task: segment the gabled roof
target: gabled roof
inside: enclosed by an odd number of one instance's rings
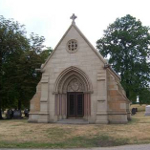
[[[57,49],[60,44],[63,40],[64,38],[72,27],[76,28],[75,29],[86,42],[89,46],[99,58],[105,65],[107,62],[102,56],[93,46],[83,34],[80,30],[76,25],[75,23],[72,23],[68,29],[60,40],[51,54],[46,61],[41,67],[41,71],[43,72],[46,65]],[[114,74],[119,78],[121,77],[113,71],[115,70],[112,69],[112,68],[106,68],[111,70],[110,71],[114,72],[113,73]]]

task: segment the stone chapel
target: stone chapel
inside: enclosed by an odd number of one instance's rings
[[[42,73],[42,77],[36,88],[36,92],[30,102],[30,107],[29,122],[49,123],[62,121],[66,123],[69,119],[74,120],[80,119],[85,121],[88,123],[95,123],[99,124],[102,123],[106,124],[111,123],[127,123],[130,118],[130,113],[129,106],[130,102],[127,98],[125,92],[120,83],[120,77],[114,71],[107,63],[102,56],[91,44],[75,24],[76,15],[71,16],[72,22],[70,26],[59,42],[54,50],[45,63],[41,66],[40,70]]]

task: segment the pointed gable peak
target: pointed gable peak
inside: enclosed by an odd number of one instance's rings
[[[78,17],[74,15],[76,14],[74,14],[69,18],[72,19],[72,22],[68,29],[58,43],[52,53],[48,58],[46,62],[42,65],[41,69],[44,71],[44,69],[49,60],[53,55],[57,49],[60,44],[66,36],[71,29],[74,28],[77,32],[85,41],[94,52],[105,65],[106,62],[103,57],[102,57],[100,53],[98,53],[98,52],[93,46],[87,39],[77,26],[75,22],[75,19]]]

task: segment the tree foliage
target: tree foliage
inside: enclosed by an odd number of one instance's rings
[[[45,60],[51,52],[52,48],[46,48],[43,44],[44,40],[45,40],[43,36],[39,36],[33,33],[31,33],[30,38],[26,38],[26,32],[24,26],[19,24],[19,23],[11,19],[7,20],[2,16],[0,16],[0,111],[2,107],[3,108],[17,108],[21,109],[21,106],[25,107],[29,107],[29,101],[33,95],[35,91],[35,88],[41,77],[41,73],[36,73],[35,70],[36,68],[40,68],[41,64],[45,62]],[[1,110],[0,112],[0,119],[1,117]],[[42,49],[45,48],[44,50]]]
[[[125,89],[127,97],[131,99],[131,100],[135,99],[136,95],[142,95],[142,91],[145,91],[149,86],[148,87],[148,83],[150,80],[150,64],[147,60],[147,59],[150,55],[150,40],[149,27],[143,26],[140,20],[138,20],[130,15],[126,15],[126,16],[121,18],[117,18],[115,22],[109,25],[105,31],[104,29],[104,37],[98,40],[97,43],[97,49],[98,47],[100,53],[105,57],[110,57],[109,62],[112,66],[112,67],[116,72],[120,74],[121,78],[121,82],[123,86]]]

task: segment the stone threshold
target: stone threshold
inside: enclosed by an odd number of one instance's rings
[[[86,120],[82,119],[62,119],[58,121],[55,123],[66,124],[88,124],[90,123]]]

